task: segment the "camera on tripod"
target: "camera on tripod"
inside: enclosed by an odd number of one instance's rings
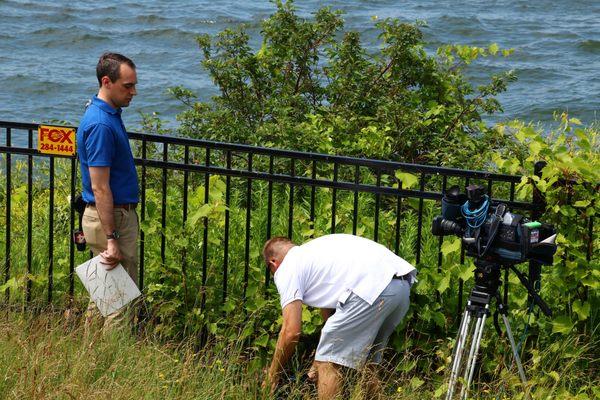
[[[442,215],[435,217],[432,223],[432,234],[439,236],[454,235],[461,237],[465,248],[466,254],[481,260],[501,265],[512,265],[531,260],[547,265],[551,265],[557,248],[555,242],[556,232],[553,226],[548,224],[532,221],[521,215],[510,212],[504,203],[493,204],[485,191],[484,187],[479,185],[471,185],[466,188],[466,193],[461,193],[458,186],[454,186],[445,192],[442,202]]]
[[[534,289],[531,280],[514,266],[527,260],[551,265],[557,248],[555,243],[556,231],[552,225],[532,221],[521,215],[510,212],[504,203],[493,203],[481,185],[471,185],[466,188],[466,194],[461,193],[457,186],[451,187],[442,197],[442,215],[435,217],[432,223],[432,234],[439,236],[454,235],[461,237],[466,254],[475,258],[474,285],[462,318],[455,346],[446,400],[452,400],[457,387],[461,385],[460,398],[466,400],[476,366],[477,355],[492,299],[496,300],[496,311],[494,315],[494,326],[500,335],[498,315],[502,316],[506,331],[519,372],[520,377],[528,398],[528,388],[525,374],[507,316],[507,290],[503,301],[500,295],[501,271],[513,270],[534,301],[546,315],[551,316],[551,310]]]

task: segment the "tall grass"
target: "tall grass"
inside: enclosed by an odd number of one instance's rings
[[[292,399],[313,399],[316,395],[315,387],[301,378],[307,367],[296,360],[295,374],[288,377],[287,384],[274,395],[265,392],[261,386],[264,377],[262,365],[240,346],[231,343],[224,349],[214,342],[199,350],[193,341],[165,343],[146,335],[133,335],[128,328],[104,333],[100,330],[85,332],[78,318],[49,312],[36,316],[5,311],[0,317],[0,399],[8,399]],[[556,359],[556,352],[540,352],[526,366],[533,389],[532,398],[537,399],[590,399],[599,394],[596,386],[598,359],[593,356],[599,343],[576,343],[576,339],[571,338],[558,344],[572,362]],[[418,376],[403,367],[421,361],[418,353],[404,353],[388,358],[382,374],[382,397],[399,400],[440,398],[444,394],[443,373],[431,370],[429,374]],[[472,391],[473,399],[523,399],[516,373],[504,365],[502,371],[490,381]],[[344,398],[359,399],[366,397],[363,375],[350,373]],[[575,366],[575,361],[583,357],[588,358],[590,375],[582,374],[582,369]]]

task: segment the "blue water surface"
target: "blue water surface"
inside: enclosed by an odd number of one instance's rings
[[[139,94],[124,113],[125,123],[131,131],[140,126],[141,113],[156,112],[176,127],[175,117],[184,107],[166,93],[167,87],[181,85],[192,89],[204,101],[216,93],[216,88],[200,65],[201,57],[195,38],[200,33],[214,34],[228,27],[245,23],[256,47],[260,41],[260,23],[274,11],[275,6],[267,0],[239,1],[127,1],[105,0],[101,2],[79,1],[0,0],[0,120],[35,122],[63,120],[76,124],[82,116],[84,104],[97,90],[95,67],[99,54],[107,50],[120,52],[132,58],[138,66]],[[503,48],[515,48],[514,54],[508,58],[487,58],[469,68],[468,74],[474,84],[485,83],[488,75],[510,69],[517,71],[518,79],[500,99],[505,113],[487,118],[490,123],[514,118],[551,123],[553,110],[566,111],[587,123],[597,120],[600,107],[600,0],[555,1],[545,0],[530,1],[514,0],[424,1],[356,0],[334,1],[297,0],[296,5],[303,16],[308,16],[324,4],[345,11],[346,29],[360,31],[372,51],[376,51],[376,34],[373,18],[397,17],[405,21],[425,20],[428,24],[423,29],[430,53],[442,44],[455,43],[482,46],[495,42]]]

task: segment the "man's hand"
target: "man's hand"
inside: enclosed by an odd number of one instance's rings
[[[314,361],[307,374],[309,381],[313,382],[317,382],[318,378],[318,371]]]
[[[110,167],[89,167],[90,179],[98,214],[102,227],[103,232],[107,235],[115,230],[113,198],[109,183],[110,175]],[[109,239],[107,242],[107,249],[100,254],[104,261],[101,263],[105,265],[107,270],[113,269],[118,264],[122,257],[117,240]]]
[[[106,270],[110,270],[116,267],[121,260],[122,256],[118,243],[116,239],[109,239],[107,242],[107,250],[106,250],[99,254],[104,261],[100,263],[105,265]]]
[[[301,331],[302,302],[299,300],[295,300],[285,306],[283,310],[283,323],[278,338],[270,367],[269,368],[266,381],[263,386],[269,385],[273,393],[279,382],[280,374],[293,353],[298,342]]]

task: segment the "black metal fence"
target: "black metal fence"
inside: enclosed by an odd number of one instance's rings
[[[195,268],[200,277],[202,287],[217,283],[208,279],[210,273],[220,276],[219,289],[210,293],[221,292],[220,301],[225,301],[232,285],[240,288],[242,297],[246,298],[249,279],[259,271],[268,287],[270,278],[260,263],[259,246],[272,235],[284,235],[300,240],[324,233],[347,232],[364,235],[382,243],[418,264],[423,264],[423,238],[429,234],[428,218],[439,211],[439,202],[446,187],[474,183],[484,184],[492,197],[523,213],[536,214],[544,204],[537,197],[525,202],[515,201],[515,187],[522,177],[483,172],[283,150],[151,134],[129,133],[140,179],[141,199],[138,209],[141,221],[139,278],[142,289],[159,275],[147,276],[149,262],[159,266],[169,265],[183,270]],[[6,302],[19,298],[25,304],[44,296],[47,302],[56,301],[56,279],[61,281],[60,294],[71,300],[78,292],[73,268],[90,254],[78,254],[69,236],[77,224],[77,216],[69,201],[78,193],[78,166],[75,158],[42,154],[37,151],[37,124],[0,122],[0,152],[4,157],[4,188],[0,205],[5,217],[3,266],[2,271]],[[441,238],[428,238],[437,244],[435,260],[428,259],[426,267],[442,269]],[[193,223],[196,229],[183,236],[173,232]],[[408,229],[412,232],[408,255],[403,241]],[[410,212],[415,222],[403,228],[402,221]],[[200,306],[204,308],[208,291],[200,290]],[[171,238],[186,241],[184,246],[171,245]],[[212,207],[208,212],[200,213],[198,209],[205,204]],[[407,186],[415,177],[416,185]],[[211,192],[218,185],[217,195]],[[462,302],[462,283],[459,306]]]

